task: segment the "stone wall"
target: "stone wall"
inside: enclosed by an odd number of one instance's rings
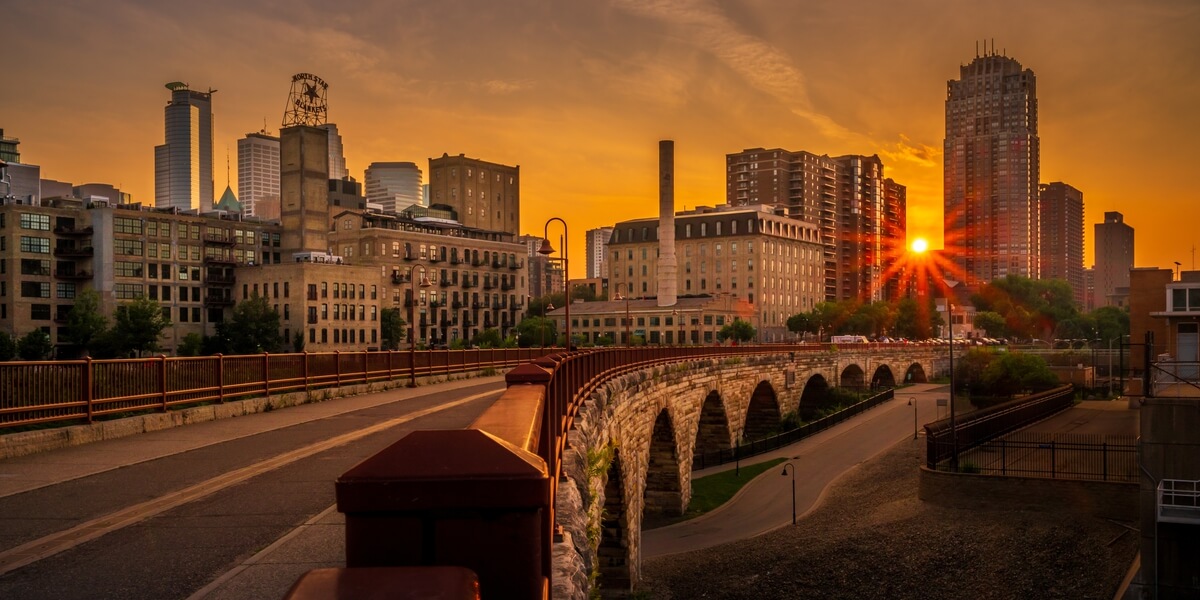
[[[918,363],[928,377],[935,377],[934,366],[938,348],[782,353],[773,355],[694,360],[624,374],[607,381],[593,392],[575,417],[562,463],[566,481],[561,482],[556,515],[565,532],[555,551],[555,598],[587,598],[595,573],[604,573],[599,584],[606,597],[637,584],[640,570],[640,535],[646,511],[677,515],[686,509],[691,497],[691,467],[706,398],[716,395],[726,415],[725,440],[732,447],[746,429],[748,408],[757,388],[760,398],[755,413],[763,414],[762,400],[775,396],[774,419],[797,410],[805,386],[817,376],[830,386],[837,386],[844,371],[862,370],[869,382],[882,366],[890,370],[896,381],[903,381],[908,367]],[[711,440],[713,415],[703,417]],[[616,502],[606,496],[606,491],[623,496]],[[662,439],[674,439],[673,448],[664,447]],[[647,480],[656,490],[647,495]],[[615,575],[627,569],[626,578]],[[587,588],[576,585],[586,579]]]

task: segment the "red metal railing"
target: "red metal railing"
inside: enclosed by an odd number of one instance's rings
[[[377,352],[339,352],[191,357],[156,357],[135,359],[0,363],[0,429],[56,421],[91,421],[98,416],[149,410],[166,410],[173,406],[206,402],[223,402],[240,398],[405,378],[414,372],[417,377],[437,376],[495,368],[510,368],[534,359],[555,349],[513,348],[423,351],[410,355],[409,351]]]

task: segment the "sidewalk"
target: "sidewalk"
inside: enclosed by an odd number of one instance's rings
[[[889,448],[899,441],[914,436],[914,408],[908,405],[910,399],[915,400],[917,421],[921,424],[935,420],[937,398],[947,398],[948,387],[942,384],[918,384],[899,390],[893,400],[841,424],[790,446],[746,460],[744,464],[753,464],[780,457],[787,458],[795,467],[795,509],[797,519],[817,506],[832,483],[855,467]],[[725,505],[698,518],[642,533],[642,558],[647,558],[691,551],[753,537],[791,524],[793,477],[781,476],[782,467],[764,473],[749,483]],[[728,464],[694,473],[696,478],[712,473],[733,469],[734,465]]]
[[[503,388],[504,376],[464,379],[410,388],[400,387],[390,390],[345,397],[243,416],[199,423],[35,454],[0,460],[0,498],[134,464],[185,452],[207,446],[363,409],[406,400],[438,391],[448,391],[492,383],[499,389]]]

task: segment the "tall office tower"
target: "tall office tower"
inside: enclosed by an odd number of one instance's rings
[[[613,231],[613,227],[601,227],[586,231],[586,249],[587,259],[586,270],[588,278],[608,278],[606,255],[607,246]]]
[[[1093,304],[1096,308],[1106,306],[1123,306],[1128,295],[1130,283],[1130,271],[1134,266],[1134,229],[1123,221],[1123,213],[1113,211],[1104,213],[1104,222],[1094,224],[1094,266],[1095,276]]]
[[[204,212],[211,211],[214,199],[212,94],[217,90],[202,92],[190,90],[186,83],[174,82],[165,85],[173,93],[165,109],[165,144],[155,147],[155,205],[159,208],[195,209]]]
[[[318,127],[328,130],[329,146],[328,153],[329,157],[328,161],[329,179],[336,180],[341,180],[349,175],[344,154],[343,141],[336,124],[330,123],[326,123]]]
[[[907,198],[907,187],[888,178],[883,180],[884,192],[884,208],[880,226],[880,232],[883,256],[882,262],[885,269],[883,275],[884,299],[899,299],[905,295],[905,284],[902,273],[893,267],[908,251],[906,208]]]
[[[422,172],[414,162],[374,162],[366,169],[364,179],[367,202],[381,204],[386,212],[400,212],[413,205],[421,205]]]
[[[295,125],[281,129],[280,135],[280,173],[282,240],[282,252],[327,252],[330,221],[327,133],[323,128],[304,125]]]
[[[280,139],[263,132],[249,133],[243,138],[238,140],[238,196],[243,208],[243,215],[277,219],[279,215],[280,187]]]
[[[969,289],[1011,274],[1039,278],[1040,272],[1038,189],[1039,177],[1039,147],[1035,74],[1013,59],[987,50],[960,70],[960,79],[948,81],[945,107],[946,135],[944,141],[944,237],[947,254],[957,266]]]
[[[1075,301],[1081,306],[1085,305],[1084,259],[1083,255],[1084,205],[1082,192],[1062,182],[1039,185],[1039,202],[1041,265],[1041,279],[1064,279],[1072,288]]]
[[[454,156],[444,155],[439,158],[429,158],[430,206],[445,205],[455,212],[458,220],[467,227],[517,234],[520,227],[519,166],[509,166],[468,158],[461,154]]]
[[[884,276],[900,254],[893,248],[903,248],[906,238],[904,210],[906,191],[904,186],[884,177],[884,166],[877,156],[852,155],[832,157],[801,151],[755,148],[727,155],[727,203],[732,206],[771,205],[775,214],[818,225],[822,242],[824,292],[825,300],[857,299],[867,301],[890,298]]]

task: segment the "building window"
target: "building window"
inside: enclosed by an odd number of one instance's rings
[[[50,286],[49,282],[33,282],[25,281],[21,283],[21,296],[28,298],[50,298]]]
[[[50,254],[50,239],[48,238],[21,236],[20,243],[20,250],[23,252],[45,254]]]
[[[76,294],[76,287],[74,283],[57,283],[57,297],[61,299],[67,299],[74,298]]]
[[[116,299],[134,299],[143,297],[143,286],[140,284],[122,283],[118,283],[113,285],[113,294]],[[164,288],[164,293],[166,296],[166,291],[170,288]]]
[[[30,306],[31,310],[30,315],[31,320],[51,320],[51,306],[48,304],[31,304]]]
[[[29,230],[46,231],[50,230],[50,215],[30,214],[20,213],[20,228]]]

